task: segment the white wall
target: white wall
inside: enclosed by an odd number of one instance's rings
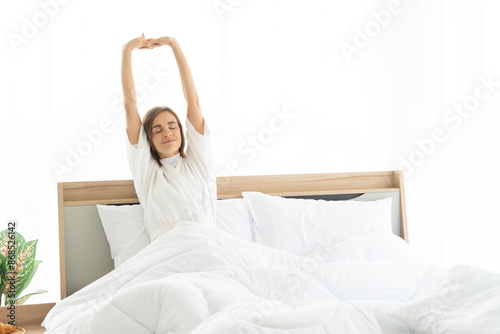
[[[492,0],[346,1],[321,0],[300,1],[250,0],[119,1],[32,0],[0,4],[0,61],[2,111],[0,125],[1,156],[0,173],[0,230],[10,218],[19,220],[19,231],[27,240],[38,239],[37,259],[44,260],[26,293],[45,288],[50,293],[31,298],[29,304],[59,300],[59,275],[56,182],[67,181],[131,179],[125,152],[125,125],[121,108],[120,61],[122,44],[144,32],[147,37],[176,36],[189,62],[205,116],[213,134],[216,150],[214,158],[218,175],[273,174],[390,170],[405,168],[410,241],[423,260],[442,265],[467,263],[500,271],[500,249],[496,240],[500,229],[496,212],[496,190],[499,186],[499,85],[500,79],[497,14],[500,4]],[[137,50],[132,54],[136,86],[151,86],[138,106],[142,116],[153,105],[168,105],[185,117],[185,104],[177,68],[171,49],[164,47],[153,50]],[[452,110],[454,104],[466,104],[461,114]],[[277,114],[289,116],[279,122],[272,121]],[[78,160],[72,152],[79,150],[86,154]],[[493,84],[485,85],[489,77]]]

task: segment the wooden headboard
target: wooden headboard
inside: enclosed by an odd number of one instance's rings
[[[217,177],[217,195],[219,199],[242,198],[241,191],[257,191],[276,196],[302,196],[342,194],[372,194],[397,193],[400,204],[397,208],[399,225],[397,230],[399,235],[408,242],[408,236],[403,171],[396,171],[341,173],[295,174],[273,175],[258,175]],[[67,296],[67,270],[81,266],[75,260],[67,259],[65,244],[74,243],[65,236],[65,219],[69,221],[67,211],[70,207],[81,206],[94,206],[98,204],[133,204],[139,203],[132,180],[117,180],[115,181],[64,182],[58,183],[58,204],[59,226],[60,258],[61,300]],[[107,258],[106,261],[110,261],[109,247],[101,225],[100,230],[92,239],[92,243],[102,242],[104,248],[108,247],[107,255],[99,253],[98,258]],[[81,253],[87,252],[89,247],[95,247],[91,243]],[[84,220],[78,224],[83,225],[88,223]],[[100,224],[99,218],[96,224]]]

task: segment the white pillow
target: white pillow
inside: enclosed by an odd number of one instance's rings
[[[140,204],[134,205],[96,205],[108,241],[110,245],[111,254],[116,268],[124,262],[150,244],[144,225],[144,212]],[[246,241],[253,242],[251,223],[251,217],[244,198],[234,199],[218,200],[217,205],[216,226],[220,229],[230,234],[241,238]]]
[[[144,218],[144,212],[141,205],[138,204],[134,205],[96,205],[106,236],[110,246],[111,255],[114,261],[115,269],[124,262],[150,244],[150,240],[145,229]]]
[[[255,241],[252,235],[251,220],[251,216],[244,198],[238,198],[236,199],[231,199],[217,200],[216,227],[232,235],[239,237],[244,240],[251,242]]]
[[[259,192],[242,192],[243,197],[248,205],[253,221],[255,242],[271,247],[281,249],[301,256],[311,253],[316,247],[340,242],[352,237],[368,233],[392,233],[391,216],[392,199],[388,198],[374,201],[334,201],[286,198],[264,194]]]
[[[458,265],[453,267],[441,282],[438,287],[390,311],[389,314],[404,323],[418,333],[427,334],[451,333],[466,334],[500,333],[500,274],[469,266]]]

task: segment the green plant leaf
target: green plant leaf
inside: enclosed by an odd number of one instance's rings
[[[30,283],[38,268],[38,267],[42,261],[35,261],[32,269],[29,274],[22,282],[16,283],[15,288],[16,292],[14,298],[7,298],[6,303],[7,306],[11,301],[12,300],[16,300],[26,288]]]
[[[2,281],[0,285],[0,292],[7,296],[12,284],[14,282],[15,296],[19,296],[22,291],[20,288],[25,285],[25,281],[32,278],[34,273],[31,273],[34,269],[37,240],[33,240],[25,243],[15,249],[15,256],[7,253],[2,272]],[[15,281],[13,282],[12,281],[13,276]]]
[[[9,238],[9,231],[10,230],[6,229],[0,232],[0,254],[1,254],[6,258],[7,256],[9,241],[12,241],[10,245],[14,245],[17,248],[21,246],[21,245],[25,243],[25,239],[24,238],[20,233],[16,232],[15,233],[15,238]],[[13,243],[15,240],[15,244]]]
[[[0,286],[1,288],[1,283],[3,282],[4,278],[4,272],[5,258],[0,253]],[[1,301],[3,293],[2,292],[0,288],[0,303],[1,303]]]
[[[17,299],[15,302],[15,305],[21,305],[25,303],[28,298],[34,295],[46,293],[48,293],[48,291],[46,290],[38,290],[34,292],[26,295]]]

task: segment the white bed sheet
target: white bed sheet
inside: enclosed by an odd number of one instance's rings
[[[163,235],[117,269],[57,304],[49,313],[42,325],[51,333],[93,333],[308,333],[413,333],[412,329],[389,314],[392,309],[404,305],[417,296],[433,290],[446,273],[445,269],[416,261],[405,242],[396,236],[384,234],[368,234],[349,239],[337,244],[324,244],[314,252],[303,257],[243,240],[204,224],[186,223]]]

